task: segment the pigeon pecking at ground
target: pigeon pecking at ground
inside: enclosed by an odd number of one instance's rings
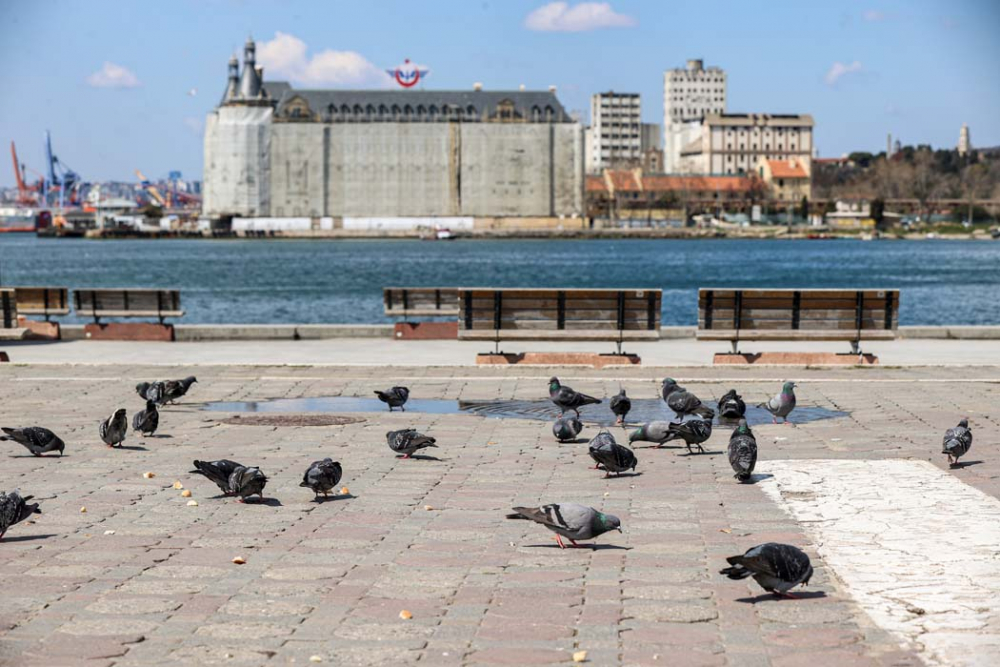
[[[566,548],[561,538],[568,538],[573,547],[580,547],[576,541],[593,539],[602,534],[614,530],[621,532],[621,522],[619,518],[576,503],[546,504],[538,508],[520,507],[513,507],[513,513],[505,515],[507,519],[528,520],[541,524],[556,534],[556,540],[561,548]]]
[[[749,482],[757,460],[757,444],[754,436],[745,419],[740,419],[737,427],[733,430],[728,447],[728,456],[731,466],[735,473],[735,478],[741,482]]]
[[[750,548],[745,554],[726,558],[731,567],[719,571],[732,579],[737,580],[752,576],[758,584],[767,591],[779,596],[793,598],[796,597],[786,592],[795,586],[808,584],[813,572],[808,555],[796,547],[790,545],[775,543],[767,543]]]
[[[588,450],[591,457],[597,464],[595,468],[602,466],[606,473],[605,478],[609,477],[612,472],[618,475],[622,472],[630,469],[634,470],[637,465],[637,459],[633,451],[626,447],[617,443],[612,434],[607,431],[601,431],[590,441]]]
[[[304,475],[300,486],[312,489],[317,497],[321,493],[328,498],[330,490],[334,489],[342,477],[342,469],[341,464],[329,458],[311,463]]]
[[[596,398],[577,392],[568,386],[561,385],[557,377],[551,377],[549,383],[549,390],[550,400],[560,409],[563,414],[571,409],[575,412],[577,417],[579,417],[579,408],[586,405],[599,404],[603,401]]]
[[[204,461],[194,460],[193,463],[195,469],[188,472],[203,475],[218,486],[224,495],[231,495],[229,484],[230,477],[237,468],[244,467],[242,464],[229,460]]]
[[[610,407],[612,412],[616,415],[617,419],[616,424],[621,424],[624,428],[624,422],[628,413],[631,409],[631,402],[627,395],[623,387],[619,393],[610,399]]]
[[[948,429],[945,434],[943,441],[943,448],[942,452],[948,456],[948,461],[951,466],[955,466],[958,462],[959,458],[967,453],[970,449],[972,444],[973,438],[972,432],[968,427],[968,419],[962,419],[956,427]]]
[[[746,407],[745,403],[735,389],[732,389],[722,396],[718,402],[719,417],[730,420],[738,420],[745,416]]]
[[[696,414],[710,421],[714,416],[714,412],[710,407],[703,405],[702,401],[692,393],[679,386],[673,378],[665,378],[661,385],[661,396],[668,406],[677,416],[681,421],[689,415]]]
[[[384,392],[376,390],[375,393],[379,400],[385,403],[389,406],[389,410],[392,411],[394,407],[399,407],[402,411],[406,411],[404,406],[408,399],[409,391],[408,387],[395,386]]]
[[[155,381],[151,383],[147,382],[143,382],[136,385],[136,391],[139,396],[145,400],[150,400],[160,405],[166,402],[166,386],[164,382],[160,381]]]
[[[795,383],[787,380],[783,385],[781,392],[773,397],[767,402],[756,406],[763,408],[772,414],[773,423],[777,424],[777,417],[783,418],[783,423],[788,424],[788,416],[794,409],[796,405],[796,397],[794,393]]]
[[[708,419],[703,419],[699,417],[694,417],[679,423],[670,422],[669,427],[669,432],[667,438],[658,445],[658,447],[672,440],[681,439],[685,442],[689,453],[693,453],[692,445],[696,446],[701,453],[705,451],[701,444],[710,439],[712,432],[712,422]]]
[[[147,400],[145,410],[139,411],[133,415],[133,431],[140,432],[141,435],[146,436],[154,434],[158,427],[159,415],[155,401]]]
[[[188,393],[192,384],[198,382],[194,376],[190,376],[180,380],[172,380],[164,383],[163,397],[165,402],[174,403]]]
[[[58,452],[61,457],[65,448],[65,443],[50,430],[42,427],[36,427],[14,428],[0,427],[6,435],[0,437],[0,441],[9,440],[20,444],[28,449],[33,455],[37,457],[49,452]]]
[[[243,502],[250,496],[258,494],[263,501],[263,490],[268,480],[258,467],[252,467],[238,466],[231,474],[228,481],[228,488],[231,495],[239,496],[238,502]]]
[[[126,410],[123,408],[117,410],[106,420],[101,423],[99,429],[99,433],[102,440],[110,447],[120,446],[125,439],[128,428],[128,422]]]
[[[664,421],[653,421],[645,424],[631,432],[629,436],[629,442],[652,442],[661,445],[667,440],[670,433],[669,428],[672,422]]]
[[[575,417],[567,417],[564,415],[555,420],[553,427],[553,434],[559,442],[564,442],[574,440],[583,429],[583,425],[581,421]]]
[[[399,454],[403,454],[402,459],[410,458],[417,451],[424,448],[433,447],[437,447],[435,438],[420,433],[413,429],[402,429],[404,430],[390,431],[386,433],[386,439],[391,450]]]
[[[7,493],[0,491],[0,538],[2,538],[9,528],[36,513],[41,514],[38,503],[27,503],[34,497],[30,495],[22,497],[19,490],[15,489],[14,491]]]

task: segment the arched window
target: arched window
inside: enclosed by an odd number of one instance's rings
[[[337,108],[335,104],[330,104],[327,108],[327,119],[331,122],[337,114]]]
[[[540,122],[541,118],[541,109],[536,105],[531,108],[531,118],[532,122]]]
[[[545,120],[548,122],[552,122],[554,119],[555,112],[553,108],[547,105],[545,108]]]
[[[379,105],[378,112],[379,120],[388,120],[389,109],[384,105]]]
[[[406,121],[413,121],[413,108],[408,104],[404,106],[403,113]]]
[[[514,104],[512,100],[504,99],[499,102],[497,106],[497,118],[502,121],[514,120]]]
[[[340,110],[342,119],[347,120],[354,120],[351,116],[351,108],[348,104],[343,104]]]
[[[478,113],[474,105],[468,105],[466,109],[466,114],[467,120],[473,121],[478,120]]]
[[[402,111],[400,106],[396,105],[393,105],[391,111],[393,119],[397,121],[401,120]]]
[[[418,105],[417,110],[416,108],[417,119],[421,121],[427,120],[427,111],[426,107],[422,105]]]
[[[376,116],[376,109],[374,105],[370,104],[366,106],[366,120],[371,121],[375,120]]]
[[[435,122],[438,118],[438,108],[434,105],[429,106],[429,112],[428,119]]]

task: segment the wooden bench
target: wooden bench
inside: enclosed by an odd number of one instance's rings
[[[15,290],[10,288],[0,288],[0,339],[7,340],[21,340],[27,335],[28,329],[19,326],[16,296]]]
[[[739,342],[743,340],[758,341],[849,341],[853,354],[860,354],[860,341],[865,340],[893,340],[897,337],[899,290],[793,289],[768,290],[756,289],[703,289],[699,289],[699,319],[696,337],[700,340],[730,340],[734,354],[738,354]]]
[[[19,315],[43,315],[47,321],[53,316],[59,316],[68,315],[70,311],[68,289],[63,287],[14,287]]]
[[[75,289],[73,293],[76,313],[80,316],[92,316],[96,324],[103,317],[133,318],[154,317],[162,324],[165,318],[175,318],[182,317],[184,313],[180,306],[180,292],[176,290],[136,289]]]
[[[517,341],[530,340],[609,341],[616,342],[619,355],[623,341],[659,340],[660,334],[662,291],[658,289],[627,290],[605,289],[508,289],[462,288],[459,292],[459,324],[458,339],[463,340],[493,340],[498,354],[500,340]]]
[[[383,289],[384,311],[386,316],[411,317],[428,317],[432,316],[457,317],[459,313],[458,294],[458,288],[435,288],[429,287],[409,288],[387,287]]]

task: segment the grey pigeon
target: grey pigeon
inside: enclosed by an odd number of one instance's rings
[[[148,399],[146,405],[146,409],[138,412],[133,415],[133,431],[137,431],[146,436],[154,434],[158,427],[159,415],[157,408],[156,403]]]
[[[237,468],[244,467],[242,464],[229,460],[204,461],[194,460],[193,463],[195,469],[189,472],[203,475],[218,486],[224,495],[231,495],[229,484],[230,477]]]
[[[672,422],[664,421],[653,421],[645,424],[631,432],[629,436],[629,442],[651,442],[659,444],[663,444],[668,438],[670,434],[669,428]]]
[[[595,468],[602,466],[606,473],[604,477],[609,477],[612,472],[619,476],[621,472],[630,469],[634,470],[637,464],[637,459],[633,451],[626,447],[617,443],[609,431],[600,431],[589,443],[589,455],[597,464]]]
[[[796,384],[787,380],[783,385],[781,392],[773,397],[767,402],[757,406],[765,409],[773,415],[772,419],[773,423],[777,423],[777,417],[783,418],[783,423],[788,424],[788,416],[794,409],[796,405],[796,398],[794,392]]]
[[[136,385],[136,390],[139,396],[145,400],[150,400],[160,405],[166,402],[166,387],[164,382],[160,381],[155,381],[151,383],[145,382]]]
[[[51,431],[42,427],[34,427],[16,428],[0,427],[6,435],[0,437],[0,441],[8,440],[19,443],[25,447],[36,457],[45,453],[57,451],[61,457],[65,448],[65,443]]]
[[[231,495],[239,496],[238,501],[243,502],[248,497],[254,495],[259,495],[263,500],[263,490],[268,480],[258,467],[252,467],[238,466],[231,474],[228,481],[228,489]]]
[[[404,430],[391,431],[386,433],[387,442],[392,451],[403,454],[403,458],[409,458],[418,450],[429,447],[437,447],[436,440],[432,437],[421,434],[413,429],[402,429]]]
[[[330,457],[323,460],[311,463],[305,473],[300,486],[312,489],[317,496],[321,493],[327,498],[330,490],[335,488],[342,478],[342,468],[340,462],[334,462]]]
[[[550,399],[560,409],[563,414],[571,409],[575,412],[577,417],[579,417],[579,408],[586,405],[596,404],[600,404],[601,400],[575,391],[570,386],[561,385],[557,377],[551,377],[549,383],[549,389]]]
[[[701,400],[692,393],[679,386],[673,378],[665,378],[661,385],[661,396],[671,410],[675,412],[680,421],[692,414],[696,414],[706,419],[714,418],[714,412],[710,407],[703,405]]]
[[[380,400],[389,406],[390,412],[395,407],[399,407],[402,411],[406,411],[404,406],[408,399],[409,391],[408,387],[395,386],[384,392],[375,390],[375,393]]]
[[[556,540],[561,548],[567,548],[560,538],[567,537],[574,547],[579,547],[576,540],[588,540],[613,530],[621,531],[621,522],[618,517],[602,513],[592,508],[575,503],[546,504],[538,508],[520,507],[513,507],[514,513],[505,515],[507,519],[529,520],[543,525],[556,534]]]
[[[189,390],[192,384],[198,381],[193,375],[180,380],[168,381],[164,383],[164,401],[174,403],[186,394]]]
[[[619,393],[610,399],[610,407],[612,412],[616,415],[617,419],[616,423],[623,425],[628,413],[631,409],[631,401],[626,395],[624,388],[622,388]]]
[[[21,496],[19,490],[15,489],[14,491],[7,493],[0,491],[0,537],[1,539],[10,527],[26,519],[33,514],[41,512],[38,503],[30,504],[26,501],[32,500],[33,496]]]
[[[120,446],[127,436],[128,424],[126,410],[123,408],[117,410],[106,420],[101,423],[99,429],[99,433],[101,438],[109,447]]]
[[[682,439],[685,443],[689,453],[694,453],[690,446],[695,445],[704,454],[704,449],[701,445],[710,438],[712,433],[712,422],[708,419],[703,419],[699,417],[693,417],[679,423],[670,423],[668,436],[660,445],[675,439]]]
[[[757,444],[754,436],[745,419],[740,419],[737,427],[733,430],[728,447],[728,456],[731,466],[735,473],[735,478],[741,482],[749,481],[757,460]]]
[[[575,417],[567,417],[563,415],[556,420],[553,425],[553,433],[556,439],[560,442],[564,442],[575,439],[583,429],[583,425],[581,421]]]
[[[957,464],[960,457],[964,455],[970,450],[973,438],[971,430],[968,427],[968,419],[962,419],[956,427],[947,430],[943,440],[943,448],[942,452],[948,456],[949,465],[953,466]]]
[[[735,389],[732,389],[722,396],[718,402],[719,417],[729,420],[738,420],[745,416],[746,407],[745,403]]]
[[[750,548],[745,554],[726,558],[731,567],[719,571],[732,579],[738,580],[751,576],[767,591],[779,596],[795,598],[786,592],[794,586],[808,584],[813,572],[808,555],[794,546],[776,543],[767,543]]]

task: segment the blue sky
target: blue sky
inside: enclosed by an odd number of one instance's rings
[[[565,107],[588,114],[590,93],[612,89],[642,93],[643,115],[648,122],[662,122],[662,71],[695,57],[728,70],[730,112],[812,113],[816,122],[816,143],[823,157],[855,150],[883,150],[887,131],[906,143],[954,146],[962,123],[969,123],[974,146],[1000,145],[1000,4],[996,0],[815,2],[703,0],[699,2],[615,0],[605,3],[551,3],[544,0],[332,1],[177,0],[170,2],[0,0],[0,141],[16,140],[21,160],[41,171],[43,131],[51,130],[57,155],[87,180],[132,180],[135,167],[156,178],[176,168],[190,178],[202,175],[202,122],[224,90],[227,58],[252,32],[266,58],[265,78],[292,78],[309,87],[365,87],[383,84],[379,72],[408,58],[431,69],[425,88],[466,89],[479,80],[489,89],[556,87]],[[13,184],[13,169],[7,157],[0,159],[0,185]]]

